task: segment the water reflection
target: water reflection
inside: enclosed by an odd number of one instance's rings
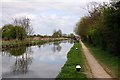
[[[18,56],[23,55],[26,51],[26,47],[24,46],[25,47],[20,47],[8,49],[6,51],[12,55],[14,56]]]
[[[74,40],[68,40],[69,43],[73,44],[74,42]]]
[[[22,58],[16,57],[16,59],[15,63],[12,67],[12,72],[13,70],[14,74],[25,73],[29,72],[28,71],[28,64],[29,66],[32,62],[32,58],[27,56],[26,54],[26,56],[22,55]]]
[[[54,53],[55,52],[57,51],[60,52],[62,48],[60,45],[61,42],[60,41],[58,42],[54,42],[53,45],[54,45],[52,49]]]
[[[41,47],[41,45],[38,45],[39,50]]]
[[[29,66],[32,62],[32,55],[31,57],[32,53],[32,49],[30,47],[28,48],[27,48],[26,52],[24,54],[17,58],[16,56],[15,66],[14,64],[13,68],[13,72],[16,73],[22,73],[20,72],[24,73],[27,73],[28,71],[28,66],[29,68],[28,64]]]
[[[64,64],[67,59],[67,53],[72,46],[72,44],[69,44],[68,41],[60,41],[58,42],[53,42],[42,45],[33,46],[29,47],[23,47],[13,48],[2,51],[3,61],[2,59],[3,73],[3,77],[6,78],[13,78],[17,77],[21,78],[26,77],[24,78],[47,78],[45,77],[50,78],[55,78],[59,72],[61,68]],[[25,76],[24,75],[25,73]]]
[[[9,55],[9,57],[14,56],[15,60],[15,62],[11,67],[11,69],[14,74],[25,73],[28,71],[28,64],[29,66],[32,62],[32,58],[31,54],[33,53],[31,47],[28,47],[28,48],[24,46],[25,47],[20,47],[8,49],[6,51],[2,52],[2,54],[7,55]]]

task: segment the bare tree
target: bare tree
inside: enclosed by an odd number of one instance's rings
[[[33,29],[30,23],[30,19],[26,17],[24,18],[14,19],[14,24],[15,26],[19,26],[23,27],[26,31],[27,35],[30,35],[34,33],[33,30]]]

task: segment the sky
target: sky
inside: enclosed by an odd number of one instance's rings
[[[1,27],[6,24],[10,24],[13,23],[14,19],[17,18],[26,17],[30,18],[31,22],[31,26],[33,27],[34,34],[49,35],[51,35],[55,29],[56,30],[61,29],[62,31],[62,33],[67,33],[65,34],[73,33],[74,27],[75,29],[76,24],[81,18],[82,17],[88,15],[88,10],[87,6],[92,2],[102,3],[105,2],[109,2],[109,0],[2,0],[2,2],[0,4],[0,13],[3,13],[1,14],[0,15],[0,27]]]

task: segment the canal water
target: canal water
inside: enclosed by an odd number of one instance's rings
[[[59,42],[54,42],[48,43],[41,45],[27,47],[23,47],[13,48],[2,51],[0,56],[2,56],[2,77],[5,78],[55,78],[59,73],[61,69],[61,68],[65,63],[67,59],[67,54],[72,46],[73,46],[73,43],[70,43],[70,41],[63,41]]]

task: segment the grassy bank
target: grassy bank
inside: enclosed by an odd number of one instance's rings
[[[85,79],[86,80],[86,75],[84,73],[85,69],[83,68],[85,67],[84,64],[84,60],[82,56],[81,46],[80,43],[76,42],[69,52],[68,52],[67,56],[67,60],[65,64],[62,68],[60,73],[59,74],[56,79],[59,79],[63,78],[61,79],[66,78],[74,78],[74,80],[78,79],[79,80],[81,78],[83,80]],[[76,64],[80,64],[82,68],[80,73],[77,73],[75,66],[76,68]],[[75,49],[78,48],[78,50]]]
[[[13,48],[13,47],[19,47],[19,46],[31,46],[31,45],[38,45],[38,44],[43,44],[48,42],[53,42],[53,41],[61,41],[61,40],[64,40],[64,39],[54,39],[54,40],[29,40],[28,42],[27,40],[20,41],[20,40],[10,40],[10,41],[2,41],[2,48]],[[65,39],[65,40],[67,40]]]
[[[118,73],[118,65],[119,61],[118,63],[119,59],[118,61],[118,56],[116,56],[112,54],[111,54],[106,51],[101,50],[99,47],[95,47],[91,45],[89,45],[85,43],[85,44],[89,49],[90,51],[95,57],[104,68],[111,76],[119,78],[118,77],[118,75],[120,75],[120,73]],[[120,77],[120,76],[119,76],[119,77]]]
[[[10,48],[22,46],[27,46],[39,44],[42,44],[48,41],[38,40],[40,41],[36,40],[26,41],[19,41],[13,40],[11,41],[3,41],[2,44],[2,48]]]

